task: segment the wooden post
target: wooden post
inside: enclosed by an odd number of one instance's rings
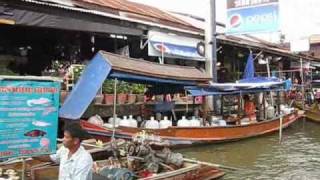
[[[272,77],[271,76],[270,67],[269,62],[269,58],[266,58],[267,64],[267,70],[268,78]],[[274,92],[270,91],[271,105],[272,106],[274,106],[273,93]]]
[[[241,106],[241,98],[242,97],[238,96],[238,115],[240,118]]]
[[[301,80],[302,100],[302,108],[304,112],[305,110],[305,95],[304,82],[304,78],[303,65],[303,61],[301,57],[300,60],[300,72]],[[303,127],[304,127],[306,119],[304,116],[303,121]]]
[[[188,100],[187,91],[185,91],[186,103],[186,117],[188,117],[189,108],[188,105]]]
[[[277,107],[278,111],[278,113],[280,118],[279,122],[280,120],[279,129],[279,143],[281,143],[282,139],[282,127],[283,129],[282,125],[283,119],[281,114],[279,113],[281,113],[280,110],[280,103],[281,105],[280,100],[280,93],[278,90],[277,94],[278,104],[278,109]]]
[[[115,129],[116,113],[116,109],[117,103],[116,105],[117,93],[117,79],[115,79],[114,84],[114,96],[113,103],[114,101],[113,112],[113,120],[112,124],[113,128],[112,139],[112,141],[116,138],[114,137],[115,135]]]
[[[265,101],[266,101],[265,97],[265,93],[263,93],[263,110],[264,114],[263,112],[264,116],[264,120],[266,120],[266,108]]]
[[[280,118],[279,123],[280,121],[279,128],[279,143],[281,143],[282,139],[282,126],[283,118],[281,114]]]
[[[305,99],[304,84],[304,80],[303,65],[303,61],[301,57],[300,59],[300,69],[301,67],[300,71],[301,81],[302,95],[302,101],[303,105],[302,103],[303,109],[304,111],[305,109]]]
[[[224,102],[224,97],[225,96],[221,95],[221,104],[220,111],[222,112],[220,112],[223,118],[224,112],[223,113]]]
[[[277,102],[278,109],[277,107],[278,111],[278,115],[280,116],[281,111],[280,107],[281,103],[280,98],[280,91],[277,92],[277,96],[278,104]]]

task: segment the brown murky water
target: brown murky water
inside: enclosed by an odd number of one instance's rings
[[[279,142],[279,137],[277,133],[269,135],[235,142],[212,145],[196,147],[179,150],[181,152],[186,156],[192,158],[196,158],[199,160],[245,169],[240,171],[224,171],[228,174],[222,179],[227,180],[250,179],[267,180],[271,179],[280,180],[316,180],[320,179],[320,124],[301,120],[292,125],[283,132],[283,139],[281,145]]]

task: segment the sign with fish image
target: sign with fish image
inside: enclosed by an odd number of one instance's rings
[[[17,157],[28,157],[55,153],[57,144],[56,143],[58,127],[58,114],[59,102],[60,82],[55,81],[25,80],[19,80],[10,79],[6,80],[0,80],[0,161],[2,158]]]

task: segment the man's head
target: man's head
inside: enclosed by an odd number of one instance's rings
[[[245,101],[249,101],[250,99],[249,95],[244,95],[243,98]]]
[[[81,127],[79,123],[73,123],[69,124],[65,127],[64,132],[63,144],[65,147],[70,149],[71,148],[78,147],[83,139],[85,138],[86,133]]]

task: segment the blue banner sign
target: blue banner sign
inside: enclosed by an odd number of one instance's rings
[[[204,57],[201,55],[200,54],[196,46],[192,47],[193,46],[188,46],[178,45],[166,42],[149,41],[153,48],[159,52],[159,57],[163,51],[164,55],[169,55],[179,57],[184,57],[198,59],[203,59],[204,61]]]
[[[153,31],[152,30],[148,32],[148,55],[151,56],[161,57],[176,58],[187,60],[190,60],[205,61],[205,49],[204,44],[200,38],[194,38],[182,36],[174,34],[167,33],[155,31]]]
[[[22,156],[24,157],[55,153],[57,144],[56,143],[58,123],[59,94],[60,90],[60,82],[48,81],[18,80],[1,80],[0,83],[0,158],[17,157]]]
[[[255,33],[270,32],[274,32],[279,31],[280,24],[279,19],[279,7],[278,2],[274,2],[270,3],[264,3],[260,5],[248,6],[240,6],[236,8],[229,8],[227,11],[227,27],[226,34],[244,34]]]

